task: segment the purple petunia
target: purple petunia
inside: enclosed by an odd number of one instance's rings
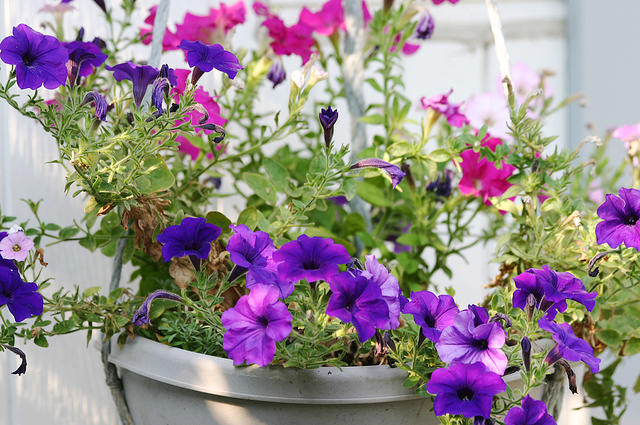
[[[267,79],[273,83],[272,89],[274,88],[283,82],[286,78],[286,72],[283,65],[281,60],[277,59],[279,60],[275,60],[269,71],[267,75]]]
[[[495,322],[482,323],[484,316],[482,308],[478,308],[474,310],[463,310],[455,316],[453,325],[444,329],[436,345],[437,351],[442,361],[449,363],[456,362],[470,364],[478,362],[483,363],[489,371],[502,375],[506,369],[507,361],[506,355],[502,350],[506,340],[506,333],[500,324]]]
[[[545,318],[538,319],[538,326],[542,329],[552,334],[552,337],[557,344],[548,354],[545,361],[551,365],[562,358],[571,361],[582,361],[590,367],[592,373],[597,373],[599,370],[600,359],[596,358],[593,353],[593,348],[585,341],[580,338],[576,337],[572,327],[566,323],[558,324]]]
[[[341,272],[331,277],[329,282],[331,294],[326,311],[327,315],[338,318],[346,323],[352,323],[358,334],[361,343],[375,335],[376,328],[389,322],[389,311],[386,303],[383,299],[380,287],[373,281],[364,277],[360,274],[353,274],[349,272]]]
[[[220,44],[208,45],[198,41],[194,41],[182,40],[178,47],[185,51],[188,64],[193,68],[197,67],[201,72],[208,72],[215,68],[220,71],[227,74],[230,79],[234,79],[238,71],[243,68],[234,54],[224,49]]]
[[[546,317],[550,319],[554,319],[557,313],[566,311],[567,305],[566,300],[570,299],[582,304],[586,307],[588,311],[592,311],[595,305],[596,292],[587,292],[582,281],[569,272],[558,273],[544,264],[543,269],[529,269],[514,278],[517,289],[513,295],[513,306],[525,310],[528,298],[531,294],[536,302],[536,308],[547,312]]]
[[[411,300],[403,306],[402,312],[406,314],[412,314],[416,324],[420,325],[424,336],[432,342],[437,343],[443,330],[453,324],[454,317],[460,312],[452,297],[448,295],[442,295],[438,296],[428,291],[419,291],[411,293]]]
[[[416,27],[414,35],[416,39],[426,40],[431,38],[433,34],[435,25],[434,18],[430,13],[426,12],[422,16],[417,26]]]
[[[337,109],[332,109],[330,105],[325,109],[321,109],[321,112],[319,114],[319,118],[323,131],[324,138],[326,147],[329,147],[331,143],[333,137],[334,131],[334,126],[337,121],[338,117],[338,113]]]
[[[234,307],[224,312],[221,317],[222,323],[226,330],[223,339],[223,348],[236,366],[245,362],[265,366],[271,362],[274,356],[276,348],[276,342],[285,339],[290,333],[292,329],[292,317],[285,304],[279,300],[279,292],[274,286],[260,285],[254,285],[249,294],[241,297]]]
[[[280,249],[273,253],[273,259],[278,265],[277,269],[281,279],[296,282],[305,278],[309,283],[328,279],[339,272],[338,264],[345,264],[350,261],[350,257],[346,249],[341,245],[334,243],[332,239],[317,237],[310,237],[303,234],[296,239],[283,245]]]
[[[181,301],[182,298],[178,295],[167,291],[161,290],[156,290],[147,297],[141,306],[137,309],[132,318],[132,322],[134,326],[150,325],[150,317],[151,303],[157,298],[173,300],[174,301]]]
[[[43,297],[37,292],[38,288],[37,284],[30,282],[23,282],[18,272],[7,267],[0,267],[0,306],[7,305],[16,322],[20,322],[30,317],[42,314],[43,308]]]
[[[366,255],[365,270],[361,272],[361,276],[365,277],[376,284],[380,288],[383,300],[386,304],[389,312],[387,320],[377,325],[379,329],[389,330],[398,328],[400,325],[399,318],[401,311],[400,299],[401,293],[397,278],[393,276],[385,266],[379,263],[375,255]]]
[[[280,279],[278,275],[276,265],[273,261],[272,256],[275,251],[274,245],[270,237],[266,232],[260,231],[251,231],[244,223],[236,226],[232,225],[230,227],[235,234],[230,238],[227,246],[227,250],[230,254],[231,261],[238,266],[247,270],[246,285],[248,289],[257,284],[264,284],[276,286],[280,292],[280,296],[283,300],[290,295],[294,290],[294,286],[293,282]]]
[[[113,76],[117,81],[128,80],[132,82],[133,88],[134,100],[137,107],[139,108],[143,99],[148,85],[153,83],[158,76],[160,71],[153,67],[148,65],[137,65],[130,61],[123,63],[111,67],[106,65],[106,69],[113,72]],[[172,69],[169,69],[167,78],[172,85],[177,85],[177,77]]]
[[[83,100],[82,104],[94,103],[95,107],[95,114],[98,119],[105,122],[108,108],[108,105],[104,96],[99,93],[95,91],[91,91],[86,94]]]
[[[392,181],[392,185],[394,189],[401,182],[405,175],[405,173],[397,166],[377,158],[369,158],[361,160],[354,164],[349,168],[353,169],[357,169],[361,168],[370,167],[377,168],[387,173]]]
[[[616,248],[623,243],[627,246],[640,250],[640,223],[638,223],[640,216],[640,190],[632,188],[620,188],[619,192],[619,196],[612,194],[607,194],[604,203],[600,205],[597,211],[598,216],[604,220],[596,225],[596,235],[598,244],[608,243],[612,248]]]
[[[68,59],[68,53],[64,46],[55,37],[41,34],[23,23],[13,28],[13,35],[5,38],[0,43],[0,59],[7,64],[15,65],[17,84],[21,89],[37,89],[43,86],[48,89],[55,89],[65,84],[67,77],[66,63]]]
[[[72,85],[76,83],[77,79],[81,77],[85,77],[91,74],[95,68],[103,64],[107,58],[107,57],[97,45],[91,42],[73,41],[64,44],[69,56],[69,80]]]
[[[442,200],[449,197],[451,195],[452,187],[452,180],[455,173],[451,170],[446,169],[442,174],[436,178],[436,180],[429,183],[426,188],[427,191],[435,193],[436,197],[436,200]]]
[[[180,257],[188,255],[203,259],[207,258],[211,248],[211,242],[217,239],[221,233],[221,229],[217,226],[206,222],[204,218],[185,217],[179,225],[173,225],[166,228],[162,233],[157,236],[157,241],[163,244],[162,249],[162,254],[165,262],[169,262],[174,257]]]
[[[500,393],[506,389],[506,385],[499,375],[489,370],[481,363],[466,364],[459,363],[446,368],[441,368],[434,371],[426,387],[428,392],[435,395],[433,406],[435,415],[440,416],[445,414],[460,415],[470,418],[477,417],[489,418],[491,411],[493,396]]]
[[[522,399],[521,407],[516,406],[510,409],[505,418],[505,425],[556,425],[555,421],[551,415],[547,413],[546,403],[536,400],[527,395]]]

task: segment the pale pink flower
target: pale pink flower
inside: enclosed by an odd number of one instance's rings
[[[633,158],[633,165],[636,167],[640,166],[640,162],[638,155],[640,152],[640,123],[632,125],[624,125],[615,129],[612,133],[612,137],[622,140],[629,156]]]
[[[34,246],[34,242],[21,231],[13,233],[9,234],[0,241],[0,257],[6,260],[12,260],[23,261],[27,258],[28,253]]]
[[[506,102],[502,94],[498,93],[483,93],[472,97],[465,105],[464,112],[471,125],[478,130],[483,126],[486,125],[489,133],[496,137],[503,138],[508,137],[508,130],[507,123],[509,116]]]

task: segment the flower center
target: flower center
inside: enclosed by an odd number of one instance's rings
[[[488,349],[488,341],[484,339],[480,340],[475,340],[472,342],[472,346],[481,350],[485,350]]]
[[[457,391],[457,395],[460,400],[470,400],[472,399],[474,394],[472,390],[467,387],[463,387],[465,388],[462,388]]]
[[[435,326],[435,318],[432,316],[428,314],[424,316],[424,320],[426,325],[431,328],[434,328]]]
[[[258,318],[258,322],[265,328],[268,326],[269,322],[267,318],[263,316],[261,316]]]
[[[31,66],[35,61],[37,58],[31,51],[27,51],[22,57],[23,62],[25,66]]]
[[[15,252],[20,252],[22,250],[20,245],[16,243],[12,246],[12,250]]]
[[[317,270],[321,267],[314,261],[316,260],[311,260],[308,262],[304,262],[303,264],[303,268],[306,270]]]
[[[636,224],[637,220],[638,222],[638,217],[634,215],[627,215],[624,219],[624,223],[631,226]]]

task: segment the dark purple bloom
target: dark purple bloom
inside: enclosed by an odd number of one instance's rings
[[[108,107],[105,97],[97,92],[93,91],[86,94],[84,98],[83,103],[84,104],[94,103],[95,107],[95,113],[96,117],[100,120],[105,121]]]
[[[640,223],[638,223],[640,216],[640,190],[632,188],[620,188],[619,192],[619,196],[612,194],[607,194],[604,203],[600,205],[597,211],[598,216],[604,220],[596,225],[596,235],[598,244],[608,243],[612,248],[616,248],[624,243],[626,247],[632,247],[640,251]]]
[[[348,201],[346,197],[344,196],[334,196],[336,197],[332,197],[326,198],[330,201],[334,203],[334,204],[342,207],[348,204]]]
[[[221,229],[217,226],[206,222],[204,218],[185,217],[179,225],[173,225],[166,228],[162,233],[157,236],[157,241],[163,244],[162,249],[162,254],[165,262],[169,262],[174,257],[181,257],[187,255],[203,259],[207,258],[211,248],[211,242],[217,239],[221,233]]]
[[[236,366],[245,362],[265,366],[271,362],[274,356],[276,348],[276,342],[285,339],[290,333],[292,329],[292,317],[285,304],[279,300],[279,292],[274,286],[260,285],[254,285],[249,294],[241,297],[234,307],[224,312],[221,317],[222,323],[226,330],[223,339],[223,347]]]
[[[462,415],[468,418],[479,416],[489,418],[491,411],[493,396],[502,392],[506,389],[506,385],[499,375],[489,370],[481,363],[466,364],[459,363],[446,368],[441,368],[434,371],[426,387],[428,392],[436,395],[433,406],[436,416],[441,416],[445,414]]]
[[[150,310],[152,301],[156,299],[156,298],[167,299],[175,301],[181,301],[182,298],[178,295],[167,291],[161,290],[156,290],[148,296],[141,306],[137,310],[134,314],[132,320],[133,325],[137,326],[150,325]]]
[[[158,76],[160,71],[153,67],[148,65],[137,65],[130,61],[123,63],[111,67],[106,65],[106,69],[113,72],[113,76],[117,81],[128,80],[132,81],[135,104],[139,108],[143,99],[148,85],[153,83]],[[172,69],[168,69],[167,78],[172,85],[177,85],[177,77]]]
[[[273,83],[273,89],[286,79],[286,72],[282,63],[283,62],[279,60],[275,60],[267,75],[267,79]]]
[[[596,292],[587,292],[582,282],[572,274],[568,272],[557,273],[545,264],[542,269],[529,269],[514,278],[517,289],[513,295],[513,306],[525,310],[527,306],[527,300],[531,295],[535,298],[536,308],[547,312],[546,318],[553,319],[558,312],[564,312],[567,307],[566,299],[570,299],[582,304],[586,307],[588,311],[592,311],[595,305]]]
[[[415,322],[421,327],[423,335],[432,342],[437,343],[443,330],[453,324],[454,317],[460,312],[452,297],[448,295],[442,295],[438,296],[428,291],[419,291],[411,293],[411,300],[405,304],[402,310],[403,314],[412,314]]]
[[[152,104],[156,107],[160,114],[164,113],[163,104],[164,99],[166,95],[168,95],[171,86],[169,80],[163,77],[159,77],[154,80],[152,88],[152,97],[151,95]]]
[[[389,313],[388,318],[382,323],[378,323],[377,326],[379,329],[388,330],[395,329],[400,326],[399,317],[401,312],[400,299],[401,293],[397,278],[393,276],[385,266],[380,264],[374,255],[366,255],[365,270],[359,273],[364,277],[375,283],[381,290],[383,300],[387,305]]]
[[[436,197],[436,200],[441,200],[449,197],[451,193],[452,189],[452,181],[454,174],[453,170],[446,169],[441,176],[438,176],[435,181],[428,183],[426,190],[435,193]]]
[[[18,272],[6,267],[0,267],[0,306],[7,305],[16,322],[21,322],[30,317],[42,314],[43,308],[43,297],[37,292],[38,288],[37,284],[30,282],[23,282]]]
[[[186,52],[187,61],[190,67],[196,67],[203,72],[208,72],[215,68],[220,71],[227,74],[230,79],[234,79],[238,71],[243,68],[234,54],[226,50],[219,44],[207,45],[199,41],[194,41],[182,40],[178,47]]]
[[[547,413],[546,403],[536,400],[527,395],[523,399],[520,407],[516,406],[510,409],[505,418],[505,425],[556,425],[555,421],[551,415]]]
[[[531,350],[532,346],[530,341],[527,337],[523,337],[521,341],[522,357],[524,366],[527,372],[530,370]]]
[[[357,169],[367,167],[371,167],[378,168],[386,172],[390,177],[392,181],[393,188],[395,188],[402,180],[405,175],[405,173],[397,166],[376,158],[369,158],[367,159],[361,160],[356,163],[349,168],[353,169]]]
[[[427,12],[423,14],[415,30],[414,36],[418,39],[425,40],[430,39],[433,35],[435,24],[433,16]]]
[[[91,42],[73,41],[72,42],[64,43],[64,45],[68,52],[70,69],[69,70],[69,80],[72,85],[75,84],[80,77],[85,77],[91,74],[93,70],[103,64],[107,57],[98,46]]]
[[[552,333],[552,337],[557,344],[548,354],[545,360],[551,365],[562,358],[571,361],[582,361],[590,367],[592,373],[597,373],[599,370],[600,359],[596,358],[593,353],[593,348],[585,341],[580,338],[576,337],[572,327],[566,323],[558,324],[545,318],[541,318],[538,322],[539,327],[548,332]]]
[[[346,323],[352,323],[358,333],[360,342],[368,341],[375,333],[376,327],[389,322],[389,311],[386,303],[383,299],[380,287],[373,281],[359,274],[353,274],[349,272],[342,272],[332,276],[329,280],[331,294],[326,311],[327,315],[338,318]]]
[[[455,315],[453,325],[444,329],[436,345],[437,350],[441,360],[448,363],[455,362],[470,364],[480,362],[484,364],[489,371],[502,375],[506,369],[507,357],[501,348],[505,345],[506,333],[500,324],[495,322],[477,324],[479,316],[475,315],[473,310],[465,310]]]
[[[309,283],[327,279],[339,272],[338,264],[345,264],[350,261],[350,257],[346,249],[341,245],[334,243],[332,239],[317,237],[310,237],[303,234],[294,241],[288,242],[273,254],[273,259],[278,265],[278,272],[282,280],[296,282],[305,278]]]
[[[325,109],[321,109],[321,112],[319,114],[319,118],[323,131],[325,143],[326,146],[329,147],[333,137],[334,130],[334,126],[337,121],[338,117],[338,112],[336,109],[332,109],[330,105]]]
[[[67,77],[66,63],[68,59],[67,49],[55,37],[41,34],[23,23],[13,28],[13,35],[5,38],[0,43],[0,59],[7,64],[14,65],[16,70],[17,85],[22,89],[30,88],[35,90],[43,86],[48,89],[55,89],[65,84]]]

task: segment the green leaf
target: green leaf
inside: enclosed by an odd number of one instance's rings
[[[392,206],[391,200],[387,197],[384,191],[378,186],[366,180],[358,182],[356,187],[356,191],[357,195],[361,197],[365,201],[372,205],[384,207]]]
[[[639,375],[636,380],[635,385],[634,383],[633,389],[635,393],[640,393],[640,375]]]
[[[343,226],[343,231],[345,235],[352,235],[358,232],[362,231],[366,231],[366,224],[364,218],[360,214],[356,213],[351,213],[344,219]]]
[[[373,114],[360,118],[360,120],[359,121],[363,123],[375,125],[381,125],[385,123],[385,121],[384,116],[383,116],[379,114]]]
[[[153,193],[167,190],[173,186],[175,182],[175,177],[166,164],[162,157],[159,156],[155,157],[149,158],[142,162],[142,167],[146,169],[143,176],[139,176],[135,181],[136,185],[141,192],[146,193]]]
[[[287,181],[289,177],[289,174],[286,168],[279,163],[269,158],[264,158],[263,163],[264,167],[272,182],[281,192],[285,192],[287,185]]]
[[[451,154],[447,151],[443,149],[437,149],[428,154],[428,157],[432,160],[436,162],[445,162],[450,160],[451,158]]]
[[[223,234],[230,232],[231,230],[229,226],[232,224],[232,221],[225,216],[225,215],[218,211],[211,211],[206,214],[205,218],[208,223],[213,224],[221,228]]]
[[[406,141],[400,141],[392,144],[388,149],[389,153],[395,157],[402,156],[412,153],[413,149],[413,144]]]
[[[76,235],[79,231],[79,229],[73,226],[67,226],[69,227],[62,228],[59,232],[59,237],[63,239],[67,239],[72,237]]]
[[[628,340],[624,350],[624,355],[630,356],[635,354],[640,353],[640,339],[635,337],[633,337]]]
[[[265,177],[257,173],[253,173],[245,172],[243,175],[243,179],[249,186],[254,192],[257,195],[270,205],[276,204],[277,200],[277,193],[276,189],[272,183]]]
[[[606,329],[600,331],[596,334],[599,339],[609,346],[614,346],[612,347],[618,346],[621,342],[621,338],[620,334],[616,331],[612,329]]]
[[[84,298],[88,298],[92,297],[100,292],[101,288],[100,286],[93,286],[87,288],[83,291],[82,296]]]
[[[49,345],[47,340],[45,336],[41,334],[34,338],[34,343],[39,346],[42,347],[46,348]]]
[[[237,221],[238,224],[244,224],[252,230],[256,227],[258,219],[258,213],[256,207],[248,207],[239,214]]]

